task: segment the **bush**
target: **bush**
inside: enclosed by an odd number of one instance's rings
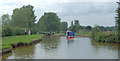
[[[30,30],[32,35],[33,34],[37,34],[38,31],[36,29],[32,28]]]
[[[2,37],[7,36],[20,35],[24,35],[25,33],[24,34],[25,29],[27,30],[27,35],[30,29],[31,33],[32,34],[36,34],[38,31],[34,28],[22,28],[17,27],[15,28],[14,26],[14,28],[10,26],[4,26],[2,29]]]
[[[104,32],[96,32],[94,35],[94,37],[92,39],[98,42],[113,43],[117,43],[118,42],[118,38],[117,35],[119,35],[115,32],[106,33]]]
[[[102,32],[97,32],[95,35],[94,39],[98,42],[105,42],[106,40],[106,34],[105,34]]]
[[[13,29],[13,28],[9,26],[6,26],[2,28],[2,36],[11,36],[15,35],[15,29]]]
[[[118,36],[117,38],[118,34],[114,32],[115,33],[111,33],[107,34],[106,38],[106,42],[111,43],[117,43],[118,41]]]
[[[15,28],[16,30],[16,35],[24,35],[24,33],[25,29],[21,28]]]

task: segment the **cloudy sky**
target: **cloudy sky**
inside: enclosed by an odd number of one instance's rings
[[[36,19],[38,20],[44,13],[45,12],[56,12],[57,14],[61,19],[61,21],[65,21],[68,22],[69,26],[70,26],[71,21],[75,20],[79,20],[80,24],[86,26],[86,25],[90,25],[93,26],[97,24],[97,25],[108,26],[114,26],[115,24],[115,11],[117,7],[117,3],[116,5],[117,0],[0,0],[0,18],[3,14],[7,14],[12,15],[12,11],[16,8],[19,8],[23,6],[23,5],[27,5],[29,4],[34,6],[35,14],[37,17]]]

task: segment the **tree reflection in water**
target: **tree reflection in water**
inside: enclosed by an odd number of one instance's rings
[[[60,41],[59,42],[59,37],[55,36],[46,36],[48,37],[44,37],[41,42],[41,46],[43,47],[46,52],[55,51],[53,50],[57,49],[58,45]]]
[[[14,55],[14,58],[19,59],[32,58],[34,54],[34,46],[32,45],[30,46],[28,46],[18,47],[14,49],[12,55]]]

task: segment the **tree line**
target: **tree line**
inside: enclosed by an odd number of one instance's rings
[[[24,7],[14,9],[13,12],[12,16],[11,16],[8,14],[6,14],[2,15],[1,19],[2,23],[2,36],[6,36],[19,35],[24,35],[24,31],[25,29],[27,30],[31,30],[32,35],[33,34],[37,34],[36,33],[41,31],[48,32],[52,32],[59,31],[57,32],[62,31],[66,31],[68,27],[68,23],[66,22],[61,22],[61,20],[57,15],[57,13],[51,12],[45,12],[44,15],[42,15],[37,23],[34,22],[38,21],[36,19],[35,13],[34,15],[35,10],[33,10],[34,6],[30,5],[26,5],[28,6],[22,6]]]
[[[24,35],[24,31],[25,29],[27,30],[31,30],[32,35],[33,34],[36,34],[38,32],[58,32],[63,31],[63,32],[68,30],[72,31],[76,33],[83,32],[90,32],[95,28],[89,25],[87,26],[82,26],[79,21],[80,20],[75,20],[71,22],[71,26],[69,27],[68,28],[68,23],[64,21],[65,22],[61,22],[61,18],[58,18],[60,17],[56,14],[58,13],[50,12],[44,12],[44,14],[40,17],[37,23],[34,23],[37,21],[36,18],[35,13],[34,15],[35,9],[34,11],[34,6],[30,5],[26,5],[28,6],[22,6],[21,8],[17,8],[13,10],[13,14],[11,16],[8,14],[6,14],[2,15],[1,19],[2,23],[2,36],[6,36],[19,35]],[[96,26],[100,28],[100,31],[115,31],[116,29],[116,27],[114,26],[110,27],[98,26]],[[115,22],[119,24],[119,21],[118,20]],[[119,13],[119,10],[118,11]]]
[[[76,33],[83,32],[88,32],[93,31],[91,30],[95,27],[89,26],[91,25],[85,26],[80,25],[79,20],[73,20],[75,21],[71,21],[71,26],[67,29]],[[106,26],[108,27],[96,25],[95,26],[99,27],[99,30],[102,31],[116,31],[117,30],[115,26],[108,26],[110,27]]]

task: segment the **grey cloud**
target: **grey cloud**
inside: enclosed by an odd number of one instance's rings
[[[77,19],[78,20],[80,20],[80,24],[85,25],[92,25],[92,26],[96,24],[107,26],[110,26],[115,24],[114,21],[115,21],[114,17],[115,15],[115,11],[117,7],[117,4],[114,2],[64,2],[60,3],[56,2],[51,4],[45,4],[38,2],[34,2],[37,4],[30,4],[34,6],[35,14],[38,17],[35,19],[39,20],[39,19],[44,13],[45,12],[53,11],[51,12],[57,12],[58,15],[61,19],[61,21],[65,21],[69,23],[69,27],[70,26],[70,22]],[[1,12],[3,13],[1,14],[0,12],[0,16],[3,14],[7,14],[5,13],[11,14],[13,9],[18,8],[23,6],[23,3],[7,3],[5,4],[0,4],[3,7],[0,11]],[[4,10],[2,9],[6,9],[7,10]],[[8,6],[10,8],[7,8]],[[26,3],[25,5],[27,5]],[[4,8],[5,6],[6,8]]]

